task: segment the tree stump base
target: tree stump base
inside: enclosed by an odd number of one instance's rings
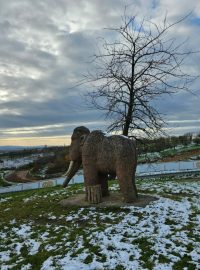
[[[102,196],[101,185],[96,185],[92,186],[87,186],[86,189],[86,201],[87,201],[93,204],[97,204],[102,202]]]

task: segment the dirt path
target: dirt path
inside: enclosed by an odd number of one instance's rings
[[[33,182],[34,181],[32,178],[31,180],[29,176],[28,178],[28,170],[24,170],[22,171],[18,171],[17,173],[17,177],[25,182]]]
[[[34,182],[35,180],[30,178],[30,176],[28,176],[28,172],[30,171],[26,170],[23,170],[21,171],[16,171],[10,174],[5,177],[7,181],[21,183],[25,183]]]

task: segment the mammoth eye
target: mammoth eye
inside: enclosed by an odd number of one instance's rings
[[[83,135],[80,137],[80,141],[83,141],[85,139],[85,135]]]
[[[82,146],[84,143],[85,139],[87,135],[85,134],[81,136],[80,139],[80,145]]]

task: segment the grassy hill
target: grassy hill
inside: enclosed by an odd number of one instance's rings
[[[64,208],[58,203],[62,199],[83,192],[83,185],[72,185],[65,189],[57,187],[0,196],[0,264],[3,269],[49,269],[98,269],[156,269],[185,269],[198,269],[200,257],[199,237],[200,223],[200,204],[199,200],[200,190],[200,179],[168,179],[157,179],[139,180],[137,183],[140,193],[157,195],[158,199],[144,208],[130,206],[121,208],[105,209],[92,207],[86,208]],[[113,181],[109,184],[114,193],[119,191],[118,183]]]

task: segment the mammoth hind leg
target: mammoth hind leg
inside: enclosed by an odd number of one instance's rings
[[[129,203],[134,201],[138,198],[137,191],[134,179],[132,173],[126,173],[123,171],[119,171],[117,174],[117,179],[118,177],[120,189],[123,195],[124,202]]]
[[[137,187],[135,181],[135,172],[132,178],[132,182],[134,190],[135,193],[137,198],[138,198],[138,194]]]
[[[108,175],[106,174],[99,173],[98,176],[98,181],[101,186],[102,193],[102,197],[104,197],[109,196],[108,181]]]

